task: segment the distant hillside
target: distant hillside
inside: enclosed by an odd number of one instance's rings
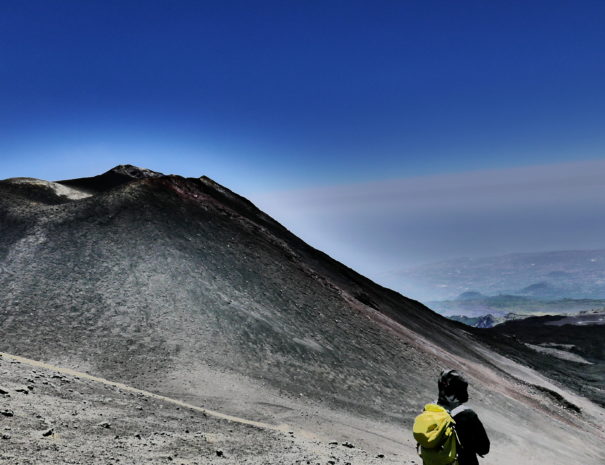
[[[545,300],[515,295],[498,295],[496,296],[483,296],[472,299],[468,298],[426,302],[429,307],[445,316],[459,315],[471,318],[481,317],[490,314],[501,317],[509,313],[522,315],[543,314],[556,314],[575,313],[603,308],[605,307],[605,299],[571,299]]]
[[[488,314],[475,317],[471,317],[463,315],[454,315],[448,317],[456,322],[457,321],[469,326],[477,328],[490,328],[507,321],[526,318],[527,316],[513,313],[509,313],[504,315],[498,315]]]
[[[487,314],[479,316],[453,315],[449,316],[450,319],[475,328],[490,328],[510,321],[526,319],[537,315],[514,313],[508,313],[504,314]],[[588,326],[605,324],[605,307],[599,310],[582,311],[578,312],[556,315],[544,315],[545,318],[549,318],[554,317],[554,319],[545,324],[559,326],[569,325]]]
[[[605,299],[605,250],[580,250],[514,254],[481,258],[463,258],[425,265],[393,272],[388,275],[388,281],[396,284],[396,288],[401,289],[423,301],[450,300],[459,295],[470,291],[488,295],[508,294],[555,300],[564,298],[581,299]]]
[[[605,391],[603,391],[603,381],[605,377],[605,311],[588,312],[577,315],[568,315],[533,317],[519,320],[505,322],[485,331],[489,334],[499,334],[517,342],[523,342],[537,353],[548,356],[550,360],[541,360],[542,369],[573,384],[577,383],[580,389],[602,405],[605,405]]]

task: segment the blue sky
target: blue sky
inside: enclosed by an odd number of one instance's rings
[[[376,183],[415,183],[450,175],[474,180],[472,173],[489,173],[495,179],[514,170],[534,167],[589,166],[605,158],[605,2],[364,1],[78,1],[3,1],[0,7],[0,178],[19,176],[59,179],[98,174],[119,163],[131,163],[164,172],[193,176],[207,175],[243,195],[260,200],[290,192],[376,187]],[[292,208],[266,203],[272,214],[319,247],[358,267],[360,249],[378,263],[372,237],[381,237],[388,256],[413,263],[433,260],[447,241],[450,255],[484,254],[494,242],[503,253],[531,249],[537,241],[528,237],[510,241],[495,230],[489,241],[479,240],[475,249],[467,245],[463,227],[457,236],[439,236],[435,231],[446,227],[447,210],[432,209],[433,215],[407,231],[387,220],[377,236],[374,229],[377,219],[359,218],[360,229],[374,232],[350,242],[345,233],[352,219],[328,226],[315,217],[291,219]],[[558,240],[542,242],[553,248],[605,247],[602,243],[571,232]],[[508,196],[495,197],[491,213],[509,209]],[[474,214],[473,224],[500,224],[486,212]],[[433,241],[406,253],[404,248],[430,236]],[[595,220],[592,229],[605,238],[604,220]],[[560,218],[587,205],[577,204],[559,212]],[[536,223],[533,236],[546,233],[546,224]],[[353,252],[337,253],[331,243]],[[449,219],[447,230],[458,228]]]

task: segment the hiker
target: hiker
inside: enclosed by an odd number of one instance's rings
[[[455,370],[443,370],[438,379],[438,401],[434,404],[427,404],[422,414],[417,417],[414,426],[414,435],[419,445],[419,453],[423,460],[424,465],[443,465],[447,464],[456,465],[478,465],[477,455],[482,457],[489,452],[490,443],[484,428],[476,413],[464,405],[468,398],[468,383],[461,373]]]

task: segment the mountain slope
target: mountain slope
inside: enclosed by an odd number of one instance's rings
[[[0,287],[1,350],[70,367],[227,412],[256,415],[259,420],[294,423],[323,434],[339,434],[370,447],[380,446],[413,458],[414,446],[408,438],[401,442],[401,422],[409,423],[420,407],[435,395],[435,380],[439,370],[447,366],[460,368],[470,375],[473,399],[490,410],[481,411],[493,434],[496,449],[514,440],[519,456],[536,441],[554,440],[552,463],[577,455],[576,447],[555,446],[577,428],[595,429],[604,413],[581,398],[493,352],[463,327],[396,293],[379,286],[309,246],[244,199],[207,178],[185,179],[122,165],[99,177],[53,183],[20,179],[0,182]],[[541,409],[553,418],[544,430],[548,437],[535,438],[514,426],[521,415],[531,425],[541,424]],[[534,385],[542,385],[580,407],[582,415],[571,413]],[[601,451],[587,443],[582,449],[584,463],[599,463]]]

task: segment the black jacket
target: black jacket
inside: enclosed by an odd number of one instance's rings
[[[456,423],[455,428],[460,442],[458,450],[458,465],[478,465],[477,454],[482,456],[488,454],[490,447],[490,443],[484,428],[476,413],[471,408],[467,408],[457,413],[453,417]]]

